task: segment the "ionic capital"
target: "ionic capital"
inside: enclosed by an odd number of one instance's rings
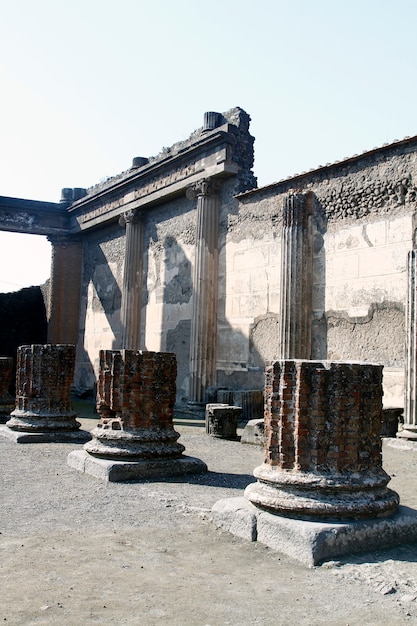
[[[133,224],[138,223],[143,217],[143,212],[138,209],[130,209],[123,213],[119,218],[119,225],[125,227],[128,223]]]
[[[202,196],[206,197],[209,196],[213,196],[217,195],[220,189],[221,183],[216,179],[210,178],[206,178],[201,180],[194,184],[188,187],[186,191],[186,196],[188,200],[193,200],[197,197]]]

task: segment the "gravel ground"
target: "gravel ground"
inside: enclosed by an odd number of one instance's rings
[[[176,425],[188,455],[200,458],[208,464],[209,472],[201,476],[144,482],[106,483],[67,467],[67,454],[82,444],[17,444],[0,437],[2,496],[0,537],[2,581],[0,620],[9,625],[31,625],[128,624],[145,626],[159,624],[211,626],[224,625],[316,625],[417,624],[417,544],[346,558],[309,569],[259,544],[246,542],[216,528],[210,518],[211,507],[220,498],[241,496],[246,485],[253,480],[252,470],[264,460],[262,448],[208,437],[201,425],[178,421]],[[395,440],[385,440],[383,449],[384,467],[393,478],[389,486],[399,492],[402,504],[417,509],[417,446],[399,447]],[[83,429],[92,430],[95,420],[81,419]]]

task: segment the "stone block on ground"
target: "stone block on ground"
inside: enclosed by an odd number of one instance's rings
[[[156,478],[168,478],[172,476],[182,476],[192,474],[197,474],[207,472],[207,467],[205,463],[199,459],[192,457],[185,456],[175,459],[170,459],[126,460],[106,459],[92,456],[86,450],[75,450],[70,453],[67,458],[67,464],[71,467],[81,472],[109,482],[114,482],[134,480],[142,480]]]
[[[208,435],[215,437],[227,439],[237,439],[237,425],[242,413],[242,409],[243,408],[222,403],[206,404],[205,418],[206,424],[206,431]]]
[[[91,436],[89,432],[84,430],[66,431],[48,431],[42,432],[38,431],[34,432],[29,432],[13,430],[5,425],[0,425],[0,436],[16,443],[84,443],[90,440]]]
[[[257,541],[309,567],[318,565],[325,561],[351,554],[360,553],[386,548],[417,541],[417,511],[401,505],[395,514],[386,517],[361,520],[329,522],[295,519],[277,515],[254,506],[244,497],[221,499],[212,507],[212,518],[215,525],[234,535],[250,541]]]
[[[241,437],[241,443],[257,445],[263,446],[265,444],[264,423],[264,418],[258,419],[249,420],[243,430]]]

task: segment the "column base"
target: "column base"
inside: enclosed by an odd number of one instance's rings
[[[30,411],[26,411],[15,409],[10,415],[10,419],[5,423],[9,428],[16,431],[29,432],[44,432],[49,431],[53,432],[64,431],[77,431],[81,424],[76,419],[77,415],[75,412],[63,413],[35,413]]]
[[[356,553],[366,553],[377,549],[381,549],[417,541],[417,511],[400,505],[396,513],[388,517],[357,521],[326,523],[322,522],[298,520],[280,516],[257,508],[244,497],[219,500],[212,509],[212,519],[217,527],[249,541],[257,541],[309,567],[313,567],[333,558]]]
[[[204,473],[208,471],[205,463],[197,458],[184,456],[177,459],[163,459],[128,461],[113,459],[107,459],[95,457],[91,455],[85,450],[75,450],[68,455],[67,460],[67,464],[71,467],[83,473],[88,474],[106,481],[115,482],[133,480],[141,480],[151,478],[169,478],[175,476]]]
[[[0,425],[0,436],[8,439],[16,443],[84,443],[90,440],[91,436],[89,432],[84,430],[68,431],[47,431],[43,432],[37,431],[29,432],[14,430],[5,425]]]
[[[399,503],[399,495],[394,491],[385,487],[390,478],[382,468],[371,471],[343,473],[329,472],[330,473],[296,472],[281,470],[266,463],[254,469],[254,476],[259,480],[247,486],[244,496],[252,503],[275,514],[308,521],[313,520],[355,520],[393,515]]]
[[[413,440],[417,440],[417,426],[406,426],[404,425],[402,430],[398,432],[397,432],[396,436],[397,438],[401,438]]]

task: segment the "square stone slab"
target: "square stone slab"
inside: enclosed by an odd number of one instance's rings
[[[401,505],[395,514],[388,517],[367,520],[332,522],[307,521],[283,517],[257,508],[244,497],[219,500],[212,508],[212,517],[215,525],[235,535],[250,541],[257,541],[310,567],[320,564],[324,561],[350,554],[362,553],[417,541],[417,511]]]
[[[4,425],[0,425],[0,437],[4,437],[16,443],[83,443],[91,439],[91,435],[89,431],[82,430],[70,431],[55,431],[33,432],[28,432],[13,430]]]
[[[107,459],[95,457],[84,450],[75,450],[68,455],[67,460],[67,464],[71,467],[79,471],[107,481],[114,482],[152,478],[168,478],[174,476],[178,476],[192,474],[197,474],[207,472],[207,467],[205,463],[197,458],[184,456],[177,459],[163,459],[131,461],[125,461],[113,459]]]

